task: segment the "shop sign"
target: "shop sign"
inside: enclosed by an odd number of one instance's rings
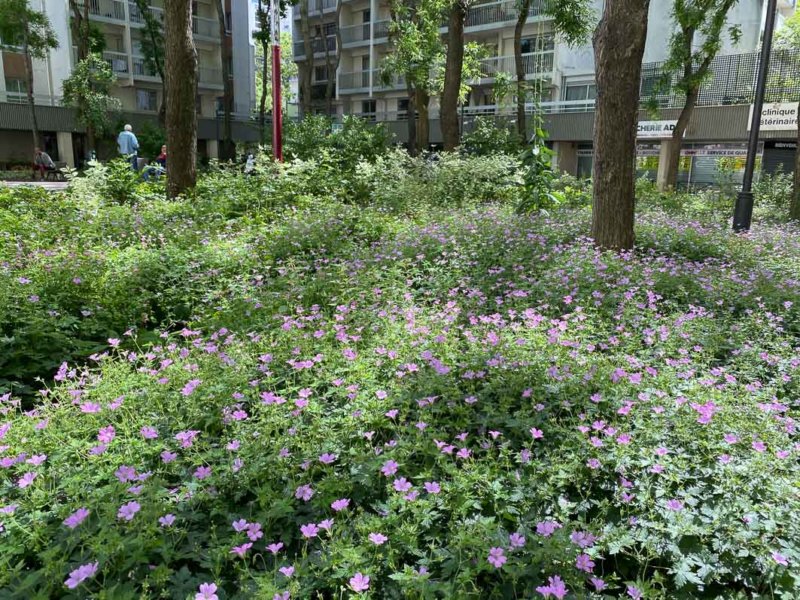
[[[677,120],[671,120],[667,121],[640,121],[638,124],[637,139],[664,139],[671,138],[674,130],[677,124]]]
[[[775,103],[765,104],[762,109],[760,131],[797,131],[798,125],[798,102],[791,103]],[[751,104],[748,121],[748,132],[753,118],[754,106]]]

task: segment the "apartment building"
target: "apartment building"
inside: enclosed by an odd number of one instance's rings
[[[195,0],[193,4],[193,29],[199,64],[197,97],[198,125],[198,152],[211,158],[217,155],[220,128],[218,110],[223,89],[223,73],[221,61],[221,44],[228,44],[232,51],[231,71],[234,93],[234,138],[241,140],[257,140],[257,135],[248,123],[254,105],[255,91],[255,63],[252,33],[255,26],[255,14],[251,3],[240,0],[225,0],[227,34],[221,39],[218,16],[213,0]],[[148,121],[155,122],[163,96],[163,86],[159,76],[147,68],[141,46],[145,33],[145,17],[134,2],[127,0],[83,0],[89,2],[90,19],[105,35],[106,47],[103,56],[117,77],[111,92],[121,103],[121,118],[138,128]],[[38,120],[46,148],[53,158],[74,165],[86,156],[82,127],[76,122],[73,111],[61,106],[62,83],[70,75],[77,60],[76,42],[71,37],[69,0],[29,0],[32,8],[43,11],[48,17],[59,41],[59,48],[50,52],[44,60],[33,60],[34,74],[33,88]],[[33,153],[28,113],[23,56],[12,51],[3,51],[0,63],[0,162],[28,161]],[[152,0],[148,10],[159,20],[163,20],[164,0]],[[105,144],[106,152],[113,153],[113,144]]]
[[[306,57],[301,35],[299,6],[293,8],[295,59],[301,66],[313,61],[313,99],[316,112],[325,112],[325,84],[329,76],[336,78],[334,109],[335,115],[356,114],[385,123],[401,142],[406,138],[405,116],[408,104],[402,79],[384,83],[379,76],[381,63],[391,50],[388,38],[390,17],[388,0],[344,0],[336,23],[337,0],[304,0],[308,2],[314,55]],[[727,35],[711,76],[702,91],[700,103],[687,133],[686,157],[681,175],[683,183],[710,184],[712,166],[724,155],[737,165],[743,160],[765,11],[765,0],[741,0],[729,14],[729,25],[739,25],[742,35],[737,44]],[[591,173],[595,76],[594,53],[590,42],[578,47],[568,47],[554,31],[552,19],[544,14],[542,0],[533,0],[522,37],[523,60],[528,80],[536,83],[539,101],[556,155],[558,167],[577,176]],[[472,83],[472,90],[462,109],[462,127],[467,131],[476,116],[486,116],[508,121],[513,120],[513,97],[496,99],[494,90],[499,72],[514,77],[513,39],[517,13],[515,0],[497,0],[474,3],[467,14],[465,40],[481,43],[486,49],[481,78]],[[643,60],[642,96],[645,100],[653,96],[655,83],[660,79],[673,26],[671,15],[673,1],[651,2],[647,43]],[[642,134],[640,169],[643,174],[657,177],[662,138],[677,118],[682,101],[674,95],[658,97],[659,114],[643,110],[640,116]],[[796,137],[790,124],[779,128],[766,127],[763,133],[764,163],[776,168],[780,161],[790,171]],[[336,52],[336,29],[341,35],[340,64],[336,73],[327,73],[325,54]],[[431,143],[442,142],[435,98],[431,110]],[[773,90],[772,101],[800,98],[800,88]],[[796,87],[798,59],[773,61],[773,68],[792,71]],[[794,12],[796,0],[779,0],[779,23]],[[602,12],[603,0],[592,0],[597,16]],[[791,87],[791,77],[783,77],[783,88]]]

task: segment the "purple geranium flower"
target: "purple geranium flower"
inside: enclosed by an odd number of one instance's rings
[[[503,548],[497,547],[492,547],[489,552],[487,560],[491,564],[496,568],[500,568],[506,561],[507,563],[507,558],[504,554]]]
[[[357,572],[349,581],[351,589],[356,592],[360,592],[368,590],[370,586],[370,577],[366,576],[359,572]]]
[[[88,578],[94,576],[98,568],[98,562],[85,564],[70,572],[69,578],[63,583],[70,589],[74,589]]]
[[[88,509],[82,507],[77,510],[65,519],[63,522],[64,525],[71,529],[75,528],[79,525],[87,518],[90,513]]]
[[[195,596],[195,600],[219,600],[217,594],[216,595],[217,588],[216,584],[212,583],[202,583],[199,587],[199,592]]]
[[[131,521],[134,517],[141,507],[139,503],[135,501],[132,501],[120,507],[117,516],[120,520]]]

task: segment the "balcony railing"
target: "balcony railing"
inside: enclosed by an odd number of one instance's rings
[[[135,24],[145,24],[145,17],[141,12],[136,4],[132,2],[129,2],[129,17],[131,22]],[[149,11],[159,22],[163,23],[164,19],[164,13],[162,8],[152,6],[148,6]]]
[[[218,86],[223,86],[223,77],[221,69],[200,67],[198,70],[199,83],[204,84]]]
[[[121,0],[88,0],[89,6],[89,12],[91,16],[117,21],[125,22],[125,3]],[[83,9],[85,0],[79,2],[79,6]]]
[[[108,63],[114,73],[118,75],[126,76],[130,75],[128,59],[128,55],[125,53],[109,51],[103,51],[103,59]]]
[[[517,3],[513,0],[503,0],[498,2],[493,2],[482,4],[472,6],[468,13],[465,25],[466,29],[516,22],[518,12]],[[541,0],[534,0],[531,4],[529,11],[529,17],[534,16],[538,16],[544,14],[544,2]]]
[[[330,35],[324,40],[318,37],[311,40],[312,49],[314,54],[320,54],[325,52],[326,42],[328,52],[332,53],[336,52],[336,35]],[[305,58],[305,49],[303,41],[294,42],[294,56],[295,60],[300,60]]]
[[[340,93],[352,93],[370,88],[370,70],[361,71],[346,73],[341,73],[339,77],[339,83]],[[405,81],[403,77],[398,75],[392,76],[388,83],[382,83],[381,72],[378,68],[372,71],[372,86],[374,90],[386,90],[401,89],[405,88]]]
[[[370,23],[355,25],[341,28],[342,46],[346,47],[370,41]],[[387,20],[383,21],[378,21],[373,24],[374,30],[373,36],[375,41],[385,41],[388,37],[388,32],[390,21]]]
[[[216,19],[212,19],[201,17],[192,17],[192,30],[195,35],[211,38],[219,39],[219,23]]]
[[[554,67],[554,51],[545,51],[541,52],[528,53],[522,55],[524,70],[527,76],[536,75],[543,75],[552,74]],[[481,60],[481,69],[483,78],[493,78],[499,73],[508,73],[512,74],[516,73],[515,58],[512,54],[511,56],[494,57]]]
[[[144,58],[140,56],[132,56],[133,73],[134,77],[159,80],[159,75],[150,69],[148,67]]]
[[[337,1],[335,0],[300,0],[303,1],[308,1],[309,15],[314,15],[314,14],[336,9]],[[296,20],[300,18],[300,9],[298,5],[295,5],[293,11],[293,16]]]

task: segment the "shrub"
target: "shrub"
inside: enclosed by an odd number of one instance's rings
[[[489,156],[497,154],[517,155],[522,151],[522,145],[518,134],[505,119],[500,120],[484,117],[476,117],[470,130],[464,133],[462,137],[462,148],[469,154],[481,156]]]

